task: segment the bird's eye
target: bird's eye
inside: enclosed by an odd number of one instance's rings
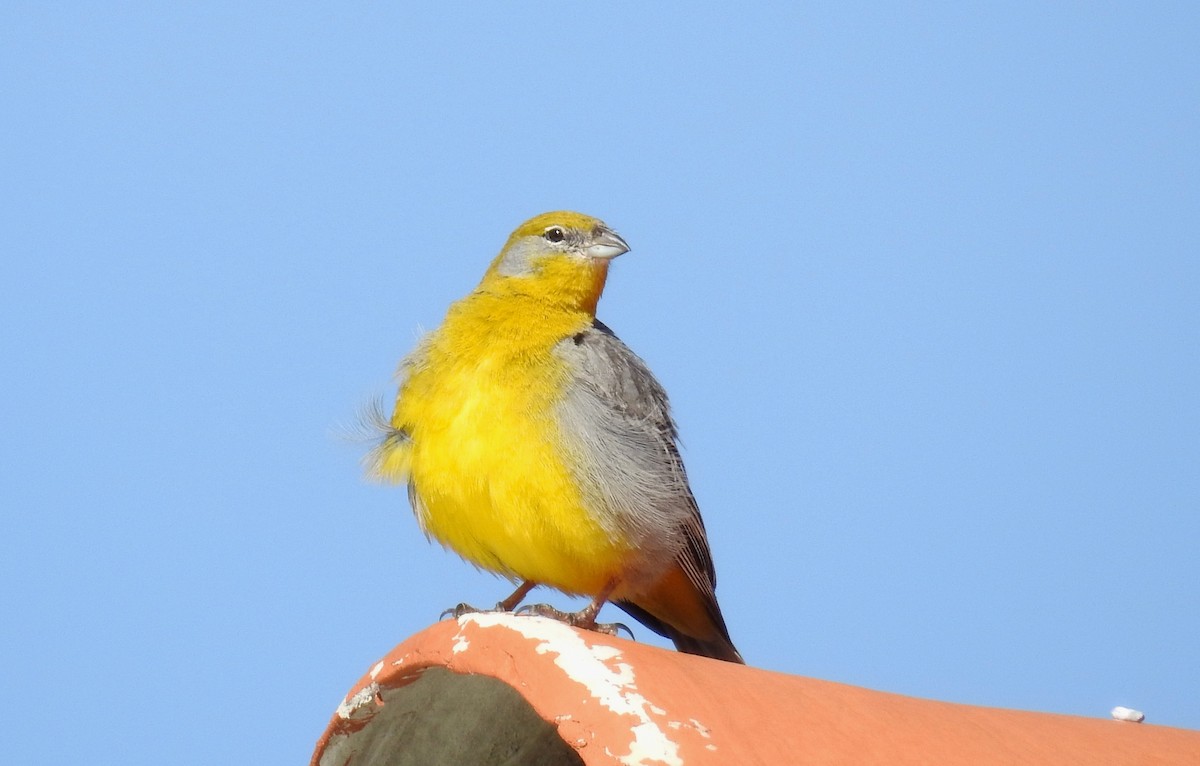
[[[546,230],[543,236],[547,241],[555,243],[563,241],[565,237],[564,231],[558,227],[551,227]]]

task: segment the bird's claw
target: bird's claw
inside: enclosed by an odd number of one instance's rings
[[[603,634],[618,637],[621,630],[625,632],[631,640],[637,640],[632,631],[626,624],[617,622],[611,623],[596,623],[592,629]]]
[[[439,621],[447,618],[448,616],[456,619],[468,614],[481,613],[481,612],[492,611],[477,608],[464,602],[445,610],[439,616]]]
[[[497,602],[494,608],[489,609],[485,608],[478,608],[466,603],[460,603],[453,607],[445,610],[439,615],[439,620],[446,619],[448,616],[456,619],[468,614],[514,613],[513,610],[506,608],[505,602]]]

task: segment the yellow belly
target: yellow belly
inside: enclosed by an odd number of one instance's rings
[[[541,368],[510,371],[488,369],[486,365],[418,372],[406,383],[397,412],[397,421],[406,423],[412,435],[407,475],[417,497],[420,522],[427,533],[477,566],[511,577],[530,580],[573,593],[594,595],[619,574],[630,552],[615,529],[606,529],[597,515],[588,509],[567,467],[551,413],[559,374],[548,359]]]

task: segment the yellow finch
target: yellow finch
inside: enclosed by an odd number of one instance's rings
[[[565,614],[544,606],[533,608],[591,629],[601,606],[609,600],[686,652],[741,663],[715,598],[715,573],[702,519],[688,485],[665,392],[641,359],[594,316],[612,259],[628,251],[627,243],[598,219],[572,212],[553,212],[534,217],[515,230],[474,291],[451,306],[444,321],[402,362],[396,407],[371,463],[378,477],[408,484],[410,502],[423,531],[471,562],[521,585],[496,608],[512,610],[536,584],[593,599],[578,613]]]

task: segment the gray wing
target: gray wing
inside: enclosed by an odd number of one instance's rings
[[[571,382],[556,412],[565,441],[572,445],[572,464],[593,508],[597,508],[604,524],[636,543],[648,568],[675,557],[698,590],[712,595],[715,589],[715,572],[701,515],[689,487],[677,443],[677,429],[670,414],[667,394],[641,359],[597,319],[591,328],[561,342],[557,350],[572,370]],[[635,580],[639,572],[628,573]]]

